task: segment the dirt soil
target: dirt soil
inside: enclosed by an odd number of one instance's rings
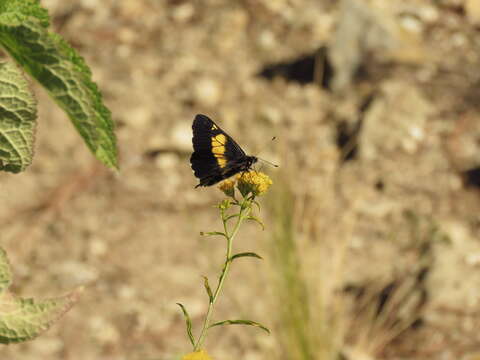
[[[261,166],[273,178],[278,194],[292,191],[296,244],[306,281],[318,286],[325,297],[321,304],[344,325],[335,342],[344,359],[480,359],[480,2],[473,0],[342,0],[206,0],[202,1],[168,0],[41,0],[52,16],[52,26],[86,58],[116,123],[121,169],[118,175],[106,170],[94,159],[66,117],[39,86],[32,84],[40,104],[34,164],[21,175],[1,174],[2,187],[0,217],[3,247],[7,250],[15,274],[14,291],[23,296],[46,298],[63,294],[81,285],[87,286],[78,304],[47,332],[35,341],[2,347],[0,358],[16,360],[45,359],[178,359],[189,350],[183,319],[176,302],[187,305],[197,329],[208,304],[200,275],[216,278],[224,256],[224,242],[199,236],[200,231],[213,231],[221,226],[214,206],[223,196],[216,188],[193,189],[197,182],[190,169],[191,123],[196,113],[209,114],[249,152],[281,165],[278,169]],[[264,263],[247,260],[236,263],[216,315],[218,319],[249,317],[273,328],[270,337],[254,328],[230,327],[211,332],[205,346],[214,359],[288,360],[277,317],[275,291],[272,287],[271,230],[277,221],[271,206],[276,196],[261,198],[266,230],[261,232],[252,224],[241,231],[237,251],[255,251],[266,256]],[[340,297],[343,316],[335,305]]]

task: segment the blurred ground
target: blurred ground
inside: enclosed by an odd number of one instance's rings
[[[102,168],[89,153],[63,114],[36,85],[40,108],[34,164],[22,175],[1,174],[2,190],[0,216],[3,247],[8,251],[15,275],[15,291],[24,296],[47,297],[63,294],[78,285],[89,284],[79,304],[41,338],[25,344],[1,348],[2,359],[175,359],[189,350],[183,319],[175,302],[186,304],[197,326],[203,317],[207,300],[200,275],[215,277],[223,259],[223,243],[198,236],[199,232],[213,230],[220,225],[213,205],[222,197],[217,189],[195,189],[188,159],[191,151],[191,123],[196,112],[210,115],[249,152],[280,164],[280,169],[262,168],[275,178],[278,197],[291,190],[296,244],[306,282],[319,292],[323,309],[342,324],[334,342],[345,359],[478,359],[480,355],[480,205],[480,104],[480,2],[473,0],[344,1],[284,0],[203,1],[113,0],[42,0],[53,18],[53,25],[86,59],[116,121],[122,172],[117,176]],[[274,287],[275,265],[267,258],[264,262],[240,261],[235,265],[218,310],[217,319],[250,317],[273,328],[270,338],[256,329],[232,327],[210,333],[206,346],[215,359],[290,359],[283,348]],[[237,249],[269,254],[273,245],[270,231],[277,221],[270,196],[262,200],[267,229],[261,233],[253,224],[244,229]]]

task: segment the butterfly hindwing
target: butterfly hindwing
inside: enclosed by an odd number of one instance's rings
[[[248,169],[257,159],[247,155],[234,140],[209,118],[200,114],[195,117],[192,127],[193,131],[193,137],[192,139],[194,151],[190,160],[192,168],[196,177],[200,179],[200,184],[196,186],[210,186],[239,172]]]

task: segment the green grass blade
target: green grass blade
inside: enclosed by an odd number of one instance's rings
[[[287,184],[281,181],[277,181],[275,191],[272,195],[273,229],[272,237],[269,243],[273,269],[275,276],[273,283],[278,311],[278,330],[283,350],[283,359],[294,360],[308,360],[312,359],[327,360],[321,355],[321,344],[316,343],[312,329],[318,329],[312,322],[312,315],[310,311],[310,298],[309,289],[301,268],[301,257],[297,248],[297,241],[295,234],[293,205],[294,201],[292,193]]]

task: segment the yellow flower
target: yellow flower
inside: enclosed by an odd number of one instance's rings
[[[244,197],[251,193],[255,196],[263,195],[268,189],[272,183],[272,180],[265,174],[260,172],[254,171],[250,171],[248,172],[243,172],[237,176],[237,187],[241,193]]]
[[[233,198],[234,196],[234,189],[235,181],[229,180],[225,180],[219,184],[218,187],[218,188],[228,196]]]
[[[212,360],[205,350],[199,350],[199,351],[187,354],[183,356],[182,360]]]

